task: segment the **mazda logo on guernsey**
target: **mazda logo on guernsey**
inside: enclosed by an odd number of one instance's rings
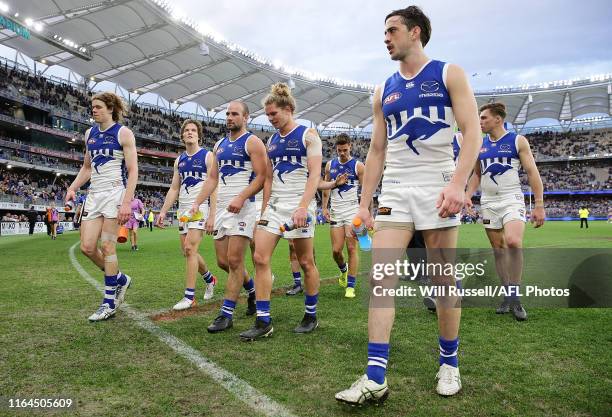
[[[390,104],[396,101],[400,98],[401,98],[401,93],[397,92],[393,92],[395,93],[392,93],[386,97],[383,103],[383,105]]]
[[[436,81],[426,81],[422,83],[421,84],[421,90],[426,93],[430,93],[435,92],[439,90],[439,83]]]

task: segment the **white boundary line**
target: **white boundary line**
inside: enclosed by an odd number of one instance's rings
[[[257,390],[245,381],[219,366],[204,356],[200,352],[174,336],[162,329],[154,323],[144,314],[123,303],[120,308],[140,327],[155,336],[178,354],[186,359],[245,404],[254,410],[267,416],[295,417],[296,416],[283,406]],[[69,252],[70,261],[82,278],[103,294],[104,286],[91,276],[79,263],[75,255],[75,247],[80,243],[78,242],[70,247]]]

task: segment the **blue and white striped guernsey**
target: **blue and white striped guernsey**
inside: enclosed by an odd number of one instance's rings
[[[87,150],[91,159],[92,170],[89,190],[93,192],[108,191],[115,189],[118,187],[125,188],[127,180],[127,172],[124,159],[123,148],[119,142],[119,133],[123,125],[116,123],[103,131],[96,125],[92,127],[86,142]]]

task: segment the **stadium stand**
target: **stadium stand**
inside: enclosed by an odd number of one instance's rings
[[[0,66],[0,162],[6,164],[0,171],[0,201],[47,204],[51,201],[61,202],[67,181],[76,174],[82,163],[83,146],[82,135],[90,125],[90,102],[91,92],[85,93],[75,84],[35,75],[13,63],[5,60]],[[531,145],[545,186],[548,217],[575,217],[579,206],[587,205],[595,217],[607,216],[612,188],[612,132],[609,128],[591,131],[582,130],[565,132],[537,132],[526,135]],[[146,104],[131,103],[126,123],[136,134],[139,157],[140,175],[138,193],[148,207],[159,210],[171,178],[174,159],[181,150],[179,139],[180,125],[190,114],[170,112],[166,109]],[[223,120],[212,120],[199,117],[204,124],[203,146],[210,148],[226,133]],[[353,136],[353,156],[364,161],[369,147],[369,137],[362,135]],[[335,136],[324,137],[324,161],[334,157]],[[265,141],[271,133],[257,125],[252,131]],[[524,191],[528,193],[527,180],[523,174],[522,179]],[[15,165],[12,172],[5,167],[9,164]]]

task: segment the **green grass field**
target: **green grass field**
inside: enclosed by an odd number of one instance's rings
[[[367,342],[367,309],[361,299],[345,300],[343,290],[329,280],[321,287],[318,311],[321,327],[310,335],[294,335],[291,330],[303,316],[303,297],[276,296],[271,303],[276,332],[271,339],[253,343],[239,342],[238,333],[252,325],[252,319],[244,317],[245,304],[238,304],[232,331],[210,336],[205,329],[215,317],[223,286],[218,286],[212,308],[200,306],[188,315],[153,321],[159,327],[299,416],[610,416],[612,407],[612,367],[609,355],[612,348],[612,309],[528,309],[530,319],[523,324],[484,308],[465,309],[462,317],[460,355],[463,391],[453,399],[436,396],[434,376],[437,369],[437,326],[435,316],[421,308],[398,308],[392,338],[388,377],[392,395],[382,407],[347,408],[336,403],[334,393],[349,386],[365,369]],[[45,235],[0,238],[2,269],[0,300],[0,397],[14,398],[69,397],[77,400],[77,408],[52,415],[109,416],[251,416],[259,414],[157,338],[140,327],[123,310],[107,322],[91,324],[86,320],[100,302],[101,296],[72,266],[68,251],[78,240],[77,233],[66,234],[51,242]],[[176,230],[140,230],[140,251],[133,254],[125,244],[118,247],[121,268],[135,279],[125,301],[135,310],[156,319],[182,297],[184,265]],[[527,227],[525,247],[612,248],[612,224],[593,222],[588,230],[580,230],[576,222],[549,222],[540,231]],[[328,227],[318,227],[316,237],[317,261],[322,278],[332,278],[338,271],[331,257]],[[273,259],[277,288],[291,284],[287,246],[282,240]],[[482,225],[464,225],[460,231],[460,247],[488,248]],[[200,251],[223,283],[226,277],[216,267],[210,238],[205,238]],[[103,276],[77,249],[77,261],[101,283]],[[18,411],[0,408],[0,416],[52,414],[47,412]],[[196,295],[201,301],[204,286],[199,280]]]

